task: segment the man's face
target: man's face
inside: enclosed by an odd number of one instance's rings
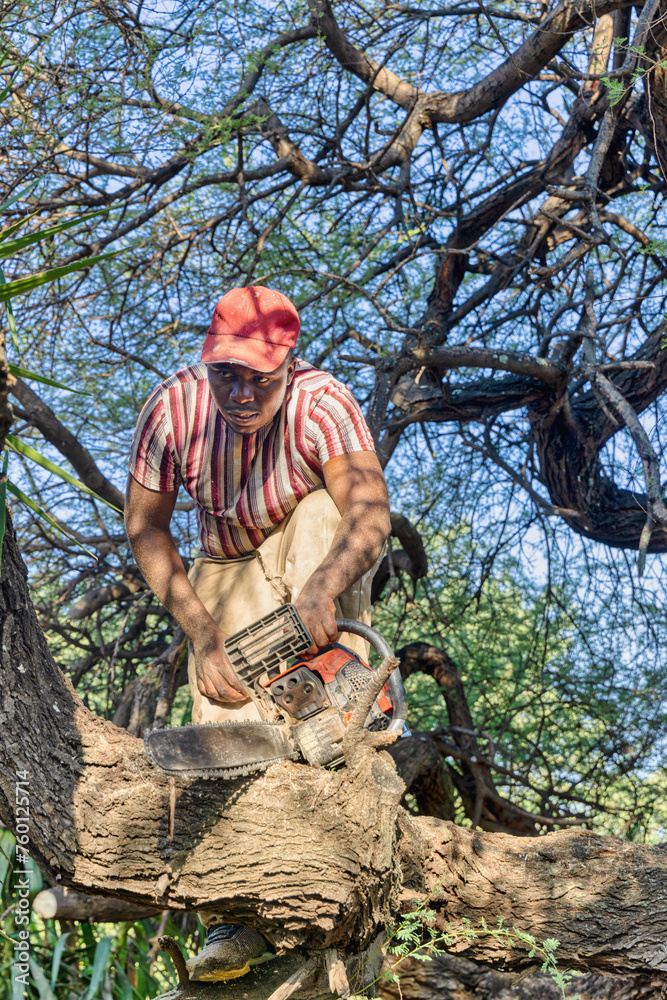
[[[209,386],[216,405],[225,421],[237,432],[243,434],[252,434],[271,422],[281,407],[288,387],[292,381],[297,361],[285,359],[282,365],[273,372],[266,373],[235,363],[216,363],[207,365]]]

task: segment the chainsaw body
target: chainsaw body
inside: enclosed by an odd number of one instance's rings
[[[333,766],[342,760],[341,750],[342,740],[359,695],[366,687],[372,676],[373,670],[354,653],[340,644],[334,644],[322,650],[310,660],[298,660],[286,671],[274,679],[265,681],[262,686],[273,704],[285,716],[292,727],[292,737],[296,747],[308,763]],[[384,730],[390,725],[393,713],[392,701],[385,689],[371,708],[366,725],[370,730]]]
[[[358,699],[372,679],[373,669],[352,651],[335,642],[312,656],[305,655],[314,642],[293,605],[285,605],[225,640],[224,650],[241,684],[258,709],[260,722],[206,724],[151,731],[144,742],[151,762],[171,775],[232,777],[266,767],[277,760],[302,757],[310,764],[334,767],[343,761],[342,744],[346,729]],[[407,705],[402,681],[397,669],[374,702],[365,723],[367,729],[395,731],[406,735]],[[375,629],[343,618],[337,621],[338,629],[368,638],[382,658],[392,654],[388,645]]]

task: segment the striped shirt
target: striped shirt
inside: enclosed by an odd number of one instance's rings
[[[182,485],[195,502],[201,553],[214,558],[234,558],[252,553],[281,521],[294,509],[300,500],[323,484],[323,465],[333,457],[360,451],[374,451],[373,440],[360,410],[350,391],[332,376],[300,361],[280,410],[269,424],[252,435],[236,433],[220,414],[210,393],[205,365],[200,363],[183,369],[157,387],[142,410],[135,431],[129,465],[130,473],[141,485],[153,491],[170,492]]]

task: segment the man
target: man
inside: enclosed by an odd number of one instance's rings
[[[189,677],[193,698],[192,721],[199,723],[259,718],[254,704],[247,699],[223,650],[224,639],[289,600],[294,603],[314,639],[313,652],[337,639],[336,616],[370,622],[370,580],[390,529],[386,484],[361,412],[348,390],[329,375],[294,358],[300,320],[293,304],[282,294],[261,286],[230,290],[217,304],[199,364],[182,369],[155,390],[139,417],[131,454],[126,506],[126,528],[136,559],[149,586],[181,625],[190,640]],[[222,915],[211,910],[199,914],[208,931],[205,950],[187,964],[192,979],[211,981],[239,976],[267,956],[267,943],[253,929],[225,923]],[[188,575],[168,528],[181,484],[195,501],[201,549]],[[342,641],[364,655],[368,649],[351,635]]]

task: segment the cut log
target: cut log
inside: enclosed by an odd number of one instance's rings
[[[56,886],[39,892],[34,898],[32,906],[34,912],[45,919],[85,922],[108,922],[141,920],[161,913],[158,908],[136,905],[117,898],[110,898],[102,896],[81,894],[65,887]]]

